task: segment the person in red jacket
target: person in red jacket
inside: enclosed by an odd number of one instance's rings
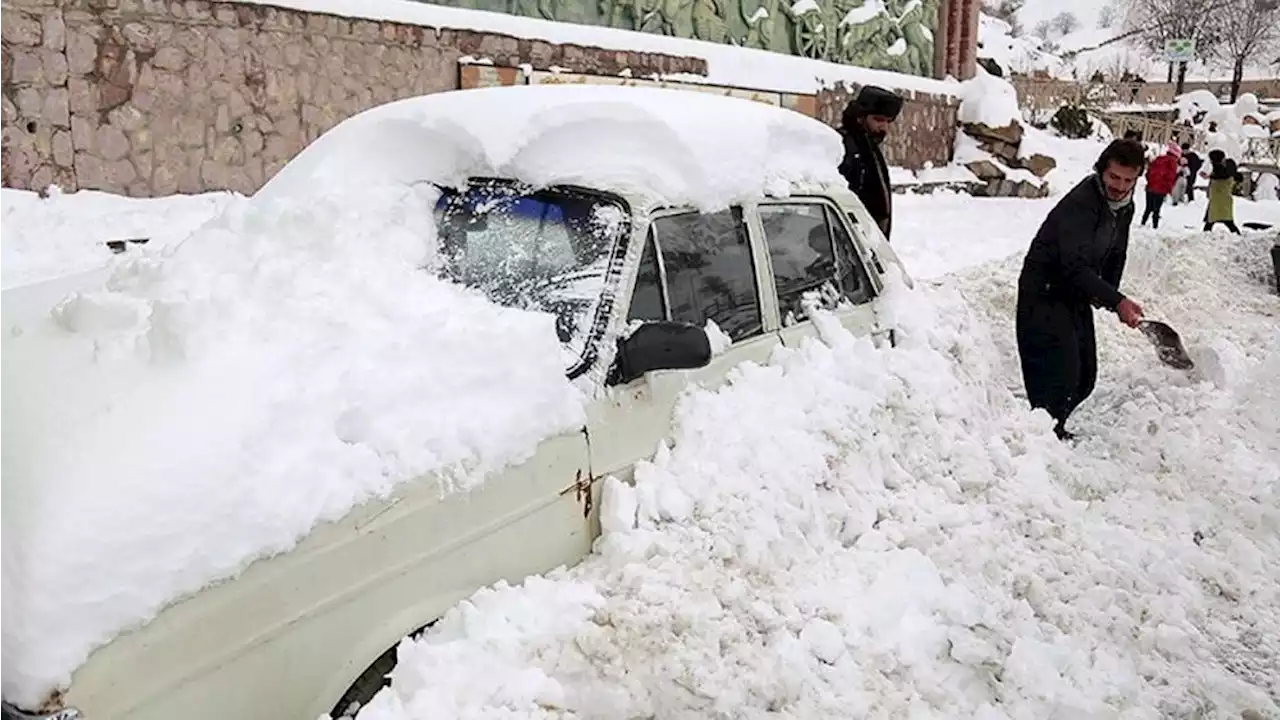
[[[1146,204],[1140,224],[1145,226],[1147,219],[1152,219],[1152,228],[1158,228],[1161,208],[1165,199],[1172,191],[1176,183],[1181,152],[1180,145],[1171,141],[1165,148],[1165,153],[1151,161],[1146,174]]]

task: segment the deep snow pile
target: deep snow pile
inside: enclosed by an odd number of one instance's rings
[[[688,394],[678,409],[674,446],[638,468],[634,490],[610,481],[601,518],[607,533],[584,564],[512,587],[481,590],[419,639],[402,642],[391,685],[362,710],[359,718],[745,717],[769,712],[798,717],[1237,718],[1245,708],[1276,714],[1280,672],[1280,495],[1279,342],[1273,329],[1280,302],[1257,278],[1270,238],[1136,232],[1125,287],[1183,332],[1201,363],[1191,374],[1163,368],[1143,340],[1103,312],[1097,318],[1104,366],[1099,390],[1074,420],[1083,437],[1074,448],[1053,440],[1047,415],[1028,413],[1020,400],[1010,324],[1018,254],[913,294],[895,288],[889,302],[902,333],[898,348],[878,351],[823,319],[824,343],[779,352],[770,366],[741,366],[723,390]]]
[[[435,186],[475,175],[632,190],[637,202],[670,202],[712,208],[791,188],[791,183],[835,178],[836,132],[809,117],[743,100],[672,91],[598,87],[536,87],[445,93],[388,105],[349,119],[312,145],[246,205],[234,207],[168,252],[124,263],[101,288],[73,294],[34,320],[7,321],[4,351],[4,696],[31,707],[66,680],[92,649],[183,595],[238,572],[254,559],[288,550],[315,525],[428,472],[444,491],[480,482],[486,473],[528,456],[542,439],[583,422],[583,392],[568,382],[552,315],[497,307],[478,293],[437,279],[422,269],[435,257]]]
[[[426,471],[456,469],[455,483],[471,483],[486,471],[528,453],[543,436],[581,421],[580,397],[566,380],[551,317],[503,308],[418,270],[433,237],[431,195],[383,188],[339,201],[235,210],[196,233],[169,259],[138,259],[115,271],[108,288],[71,295],[47,316],[4,339],[4,697],[36,706],[42,693],[65,681],[90,650],[188,591],[237,572],[253,558],[286,550],[319,521],[337,519],[354,506]]]
[[[981,67],[977,67],[974,77],[961,84],[961,103],[958,112],[958,120],[962,123],[979,123],[994,128],[1002,127],[1021,120],[1021,112],[1015,88],[1007,80],[994,76]]]
[[[231,204],[244,201],[234,193],[208,193],[200,195],[178,195],[157,199],[126,198],[106,193],[87,191],[65,194],[55,190],[45,199],[33,192],[4,188],[0,192],[3,232],[0,247],[1,284],[6,288],[102,267],[115,257],[105,243],[111,240],[149,238],[147,245],[128,245],[129,250],[148,253],[181,239]]]

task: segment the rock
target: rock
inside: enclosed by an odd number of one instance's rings
[[[1041,184],[1034,183],[1030,181],[1021,181],[1017,183],[1015,193],[1016,197],[1023,198],[1037,198],[1043,196],[1042,188]]]
[[[1005,176],[1005,172],[993,162],[986,160],[980,160],[971,162],[966,164],[966,168],[968,169],[981,180],[1002,180]]]
[[[1004,127],[993,127],[980,123],[967,123],[963,125],[964,131],[971,136],[980,139],[987,139],[1004,142],[1016,146],[1020,143],[1023,136],[1023,129],[1020,123],[1012,122]]]
[[[1056,160],[1052,157],[1037,153],[1029,157],[1020,159],[1020,163],[1022,167],[1028,170],[1038,177],[1043,178],[1056,167]]]

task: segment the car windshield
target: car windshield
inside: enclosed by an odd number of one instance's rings
[[[605,293],[611,259],[628,222],[622,203],[606,196],[578,189],[556,187],[537,189],[507,180],[473,180],[465,190],[443,187],[435,209],[440,251],[440,270],[444,276],[485,293],[490,299],[505,306],[551,313],[556,319],[555,327],[565,353],[566,367],[572,368],[583,359],[593,329],[604,320],[598,317]]]

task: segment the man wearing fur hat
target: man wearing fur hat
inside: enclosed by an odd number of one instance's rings
[[[886,237],[891,235],[892,193],[886,161],[880,147],[889,129],[900,113],[903,103],[902,98],[890,91],[876,86],[864,86],[844,110],[840,129],[844,142],[844,157],[838,168],[851,189],[861,200]]]

